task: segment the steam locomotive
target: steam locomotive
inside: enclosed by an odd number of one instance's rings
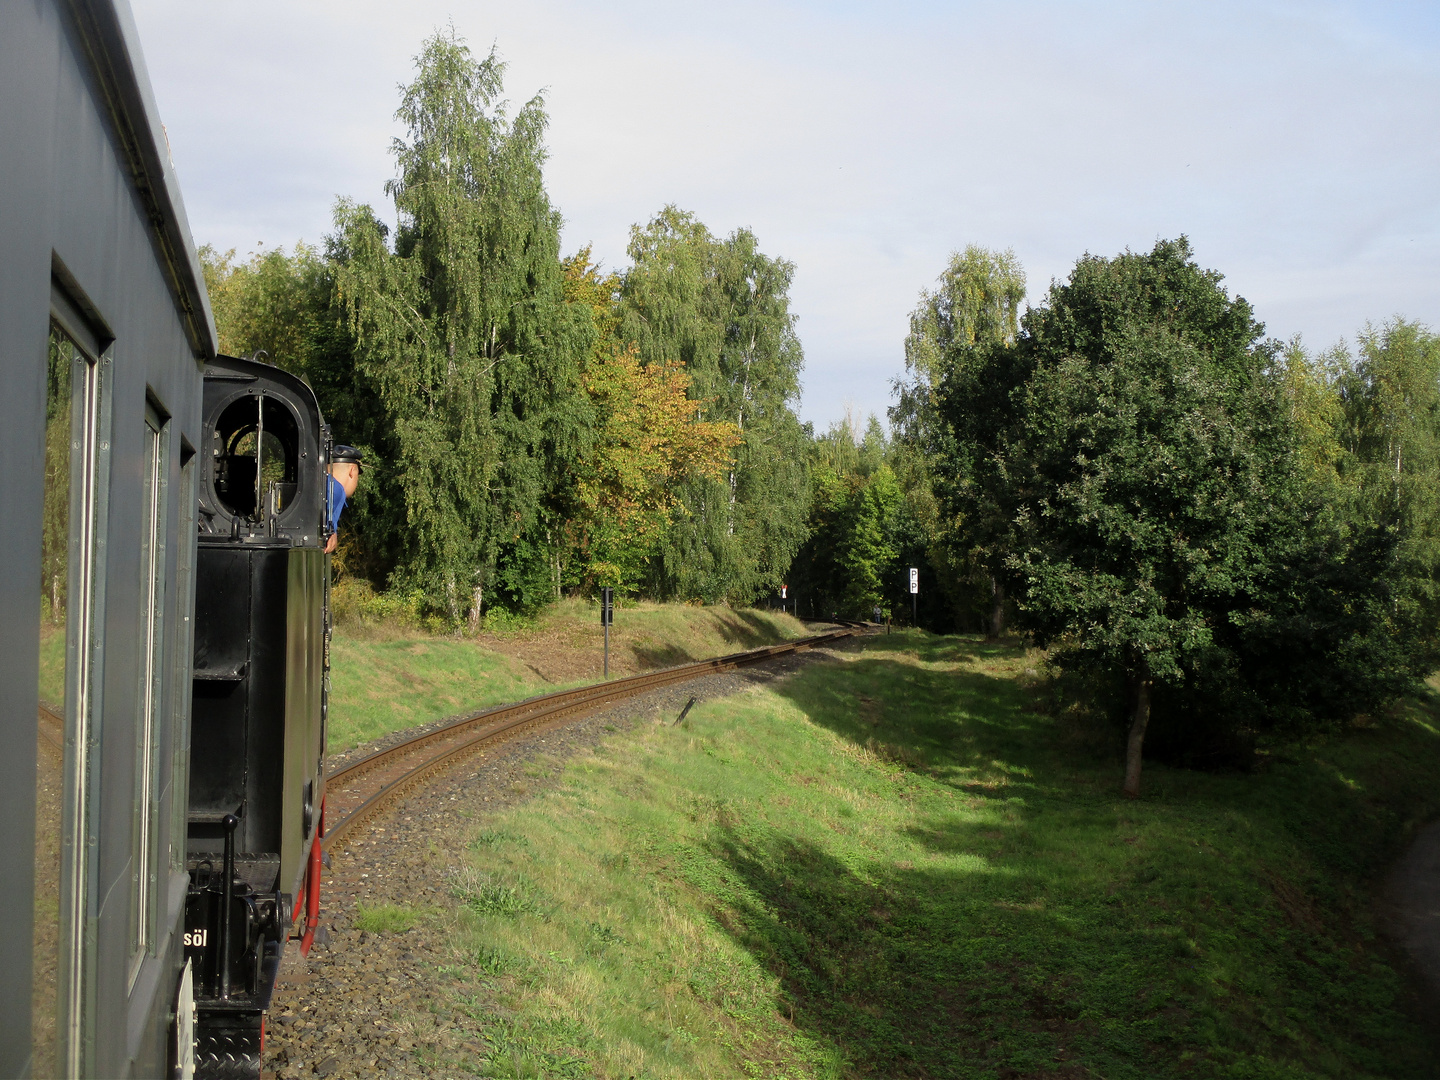
[[[265,1013],[286,939],[296,937],[301,953],[308,953],[317,927],[323,832],[325,723],[328,710],[328,489],[329,436],[310,388],[292,375],[263,363],[221,356],[205,368],[198,529],[187,852],[189,877],[183,940],[195,990],[197,1076],[258,1075]]]

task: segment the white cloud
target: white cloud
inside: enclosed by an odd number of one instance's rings
[[[548,187],[566,219],[566,249],[591,241],[608,266],[623,266],[628,228],[670,201],[695,211],[716,232],[751,226],[766,251],[797,263],[794,299],[807,356],[803,415],[824,424],[852,400],[861,411],[884,410],[910,310],[954,249],[972,242],[1015,249],[1030,274],[1032,301],[1083,252],[1109,253],[1187,232],[1203,264],[1220,269],[1275,333],[1323,344],[1398,311],[1440,326],[1440,20],[1430,4],[1215,3],[1191,6],[1143,4],[669,4],[300,2],[197,5],[170,0],[135,0],[135,13],[197,237],[224,247],[321,239],[337,194],[384,206],[397,92],[425,35],[449,21],[479,51],[495,42],[510,65],[506,86],[515,103],[544,88],[551,118]]]

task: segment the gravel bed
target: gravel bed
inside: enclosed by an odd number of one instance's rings
[[[473,1041],[463,1017],[444,1007],[461,984],[441,970],[458,962],[436,919],[426,919],[403,933],[368,934],[354,927],[356,905],[400,904],[448,912],[455,904],[445,884],[445,871],[462,866],[471,837],[486,817],[532,797],[556,783],[566,757],[595,747],[610,734],[645,723],[673,722],[692,695],[700,703],[773,681],[854,646],[849,640],[652,691],[580,719],[531,728],[463,762],[378,818],[343,850],[335,851],[322,891],[322,936],[307,961],[291,943],[269,1013],[264,1075],[285,1079],[304,1077],[461,1077],[478,1075],[433,1063],[479,1057],[484,1048]],[[377,740],[331,759],[333,768],[445,722],[441,721]],[[546,766],[543,776],[532,776],[537,760]]]

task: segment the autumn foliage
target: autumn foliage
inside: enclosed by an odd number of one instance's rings
[[[585,575],[593,584],[611,584],[630,592],[639,587],[649,558],[676,514],[686,512],[677,495],[677,484],[688,478],[720,479],[728,469],[740,436],[734,423],[700,420],[700,404],[689,397],[690,377],[680,363],[642,365],[633,345],[590,365],[581,380],[597,411],[594,445],[574,480],[576,511],[569,525]]]

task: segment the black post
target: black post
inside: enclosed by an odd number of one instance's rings
[[[224,880],[221,892],[222,909],[220,931],[220,1000],[229,1001],[231,988],[231,921],[232,897],[235,869],[235,833],[240,819],[233,814],[227,814],[222,822],[225,833],[223,864]]]
[[[912,626],[918,627],[918,594],[913,592],[912,593]]]
[[[604,678],[608,680],[608,651],[609,629],[613,619],[613,587],[602,587],[601,605],[602,623],[604,630]]]

